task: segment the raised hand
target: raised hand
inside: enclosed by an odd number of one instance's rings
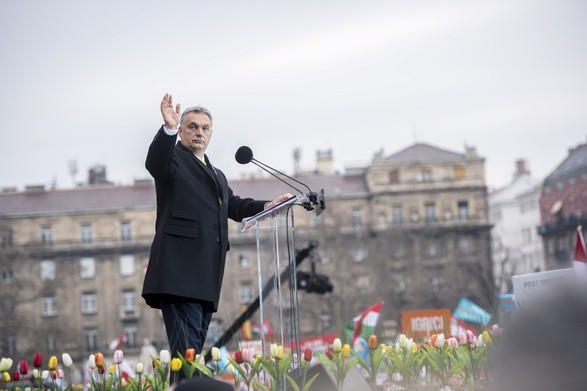
[[[168,129],[175,129],[179,126],[180,116],[180,104],[178,103],[174,108],[171,94],[166,93],[163,98],[161,102],[161,111],[163,118],[165,124]]]

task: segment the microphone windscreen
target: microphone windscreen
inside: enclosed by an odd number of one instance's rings
[[[245,164],[249,163],[252,159],[253,157],[253,153],[251,149],[249,147],[245,146],[241,146],[236,152],[235,157],[236,161],[241,164]]]

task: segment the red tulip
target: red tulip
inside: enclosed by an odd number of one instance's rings
[[[29,366],[28,361],[21,361],[19,364],[19,370],[20,374],[25,375],[27,375],[29,370]]]
[[[325,355],[331,360],[333,359],[333,352],[331,350],[327,350],[329,351],[326,351]]]
[[[105,373],[105,369],[103,365],[99,367],[97,367],[98,371],[99,374],[102,375]]]
[[[236,363],[241,364],[244,362],[243,357],[242,351],[238,350],[239,351],[236,351],[234,356],[235,360]]]
[[[36,355],[35,353],[33,360],[33,364],[35,368],[39,368],[43,366],[43,357],[42,353],[37,353]]]
[[[309,348],[308,348],[304,350],[304,352],[303,359],[308,362],[310,362],[312,359],[312,350]]]
[[[184,357],[187,362],[194,362],[195,360],[196,352],[194,348],[190,348],[186,350],[185,353]]]
[[[12,380],[15,381],[15,382],[20,380],[20,375],[19,371],[14,371],[12,375]]]

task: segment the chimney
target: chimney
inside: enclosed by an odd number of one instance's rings
[[[97,164],[95,165],[89,169],[88,178],[88,183],[89,185],[100,184],[107,184],[111,183],[107,181],[106,174],[106,167],[103,165]]]
[[[515,163],[516,167],[516,171],[514,176],[517,177],[524,175],[528,175],[530,173],[529,172],[526,167],[526,164],[524,159],[517,159]]]
[[[301,153],[301,149],[298,147],[297,147],[293,150],[294,170],[294,175],[298,175],[300,172],[300,165]]]
[[[324,174],[329,175],[334,173],[334,169],[332,149],[322,151],[318,150],[316,153],[316,172],[319,174]]]

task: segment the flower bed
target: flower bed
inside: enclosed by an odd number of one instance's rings
[[[72,384],[71,370],[73,363],[69,354],[63,353],[59,363],[57,356],[51,356],[46,363],[40,353],[33,357],[33,370],[29,369],[29,361],[21,361],[15,369],[11,358],[2,358],[0,362],[0,389],[5,390],[30,387],[32,391],[44,389],[55,391],[71,391],[85,387],[94,391],[166,391],[170,386],[170,378],[176,381],[181,372],[185,378],[191,378],[199,372],[204,376],[217,377],[228,372],[229,380],[237,390],[260,391],[275,391],[287,388],[296,391],[310,391],[319,374],[310,377],[307,370],[317,361],[325,367],[339,390],[343,387],[346,377],[351,370],[358,367],[373,390],[488,390],[492,380],[490,361],[495,340],[500,331],[498,326],[493,326],[492,331],[487,330],[477,336],[469,331],[456,337],[445,338],[443,334],[434,335],[424,344],[416,343],[402,334],[394,345],[379,344],[374,334],[368,340],[368,355],[362,356],[337,339],[326,353],[314,353],[307,348],[300,359],[282,346],[271,344],[269,356],[253,355],[252,351],[245,349],[234,353],[234,357],[228,358],[228,364],[222,364],[221,350],[212,348],[212,364],[207,366],[204,362],[205,351],[198,355],[194,349],[189,349],[177,358],[172,358],[168,350],[161,350],[159,356],[153,358],[151,363],[137,362],[135,369],[136,375],[127,379],[122,374],[123,351],[116,350],[109,364],[102,353],[91,354],[86,365],[90,372],[90,380],[85,386]],[[291,376],[292,368],[298,368],[299,378],[295,379]],[[145,365],[151,365],[149,374],[145,374]]]

